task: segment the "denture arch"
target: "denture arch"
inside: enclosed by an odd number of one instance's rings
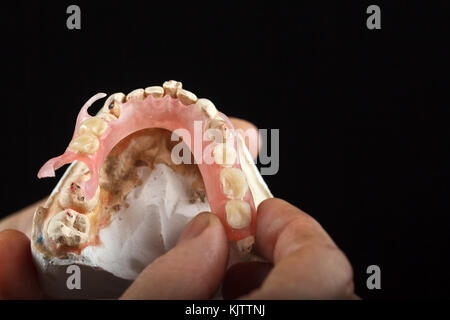
[[[225,142],[214,139],[202,139],[202,150],[215,150],[215,154],[211,157],[217,161],[210,163],[205,163],[199,154],[193,150],[193,141],[184,141],[190,148],[202,176],[212,212],[221,219],[230,240],[240,240],[255,234],[256,224],[256,209],[253,197],[242,172],[237,134],[230,120],[223,114],[217,111],[212,103],[206,99],[199,99],[192,93],[183,89],[180,82],[168,81],[161,87],[150,87],[146,89],[135,90],[125,98],[123,95],[116,99],[110,97],[101,112],[94,117],[88,114],[89,107],[97,100],[106,97],[105,93],[98,93],[88,100],[81,109],[78,115],[73,136],[71,142],[63,154],[47,161],[38,172],[38,178],[55,176],[55,170],[76,160],[84,162],[89,169],[90,179],[81,183],[82,191],[88,200],[94,197],[99,187],[99,175],[102,164],[115,145],[134,132],[149,128],[160,128],[172,131],[182,128],[186,130],[194,137],[196,133],[193,128],[196,121],[201,121],[202,125],[201,137],[204,137],[204,132],[211,127],[211,123],[221,123],[218,129],[226,132]],[[107,118],[102,111],[108,112],[109,108],[109,113]]]

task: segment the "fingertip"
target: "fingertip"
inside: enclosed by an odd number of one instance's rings
[[[3,268],[0,268],[0,272],[4,272],[6,270],[5,268],[11,266],[11,262],[19,264],[26,262],[31,255],[30,250],[30,242],[27,236],[23,233],[16,230],[8,229],[0,232],[0,264]]]
[[[7,229],[0,232],[0,241],[8,241],[15,240],[19,244],[22,242],[29,242],[29,240],[27,236],[23,233],[19,231],[11,229]]]
[[[283,256],[294,250],[310,239],[332,241],[317,221],[303,211],[284,200],[276,198],[264,200],[258,207],[258,216],[256,236],[256,248],[258,252],[270,261],[275,262]]]
[[[303,211],[284,200],[279,198],[268,198],[270,199],[265,199],[258,207],[258,214],[276,214],[277,212],[281,212],[292,211],[299,212],[305,214]]]
[[[213,223],[213,217],[215,216],[208,212],[202,212],[193,218],[184,229],[178,240],[177,245],[183,242],[194,238],[200,235],[204,230],[208,228],[211,223]]]
[[[217,291],[226,269],[226,264],[228,256],[228,244],[225,231],[219,219],[211,213],[203,212],[195,217],[185,228],[175,247],[148,266],[144,270],[122,296],[122,299],[208,299]]]
[[[253,129],[257,129],[257,127],[251,122],[240,118],[230,117],[230,119],[235,127],[237,129],[241,129],[245,130],[250,128]]]
[[[21,232],[14,230],[5,230],[0,233],[0,297],[4,299],[36,299],[41,298],[41,292],[38,285],[36,271],[32,259],[30,245],[30,241],[26,235]]]
[[[268,199],[261,203],[258,209],[258,218],[256,236],[256,248],[259,253],[268,260],[273,262],[275,267],[261,287],[248,295],[244,299],[326,299],[349,298],[353,292],[353,275],[351,265],[346,257],[316,220],[299,209],[285,201],[280,199]]]
[[[290,204],[281,199],[275,198],[271,198],[263,201],[257,208],[257,229],[255,239],[255,244],[257,252],[270,261],[273,261],[274,250],[280,234],[285,226],[293,219],[296,217],[296,214],[291,213],[292,209]]]

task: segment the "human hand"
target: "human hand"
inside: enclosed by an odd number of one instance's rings
[[[270,199],[263,202],[258,209],[258,222],[256,238],[256,248],[260,255],[275,265],[260,263],[244,263],[235,265],[226,272],[226,265],[228,254],[228,243],[222,225],[214,215],[206,213],[200,214],[188,225],[174,248],[148,266],[124,294],[121,298],[130,299],[146,298],[173,299],[206,299],[212,297],[223,280],[224,298],[277,299],[335,298],[354,298],[351,266],[343,254],[317,222],[300,210],[279,199]],[[39,298],[43,297],[36,278],[36,272],[32,263],[29,240],[23,233],[30,236],[32,217],[36,204],[0,222],[0,231],[9,228],[21,231],[8,230],[0,233],[0,298]],[[243,129],[256,128],[244,120],[233,119],[234,127]],[[256,290],[246,296],[250,289]],[[44,201],[37,203],[42,206]]]
[[[255,246],[257,253],[271,263],[251,262],[234,265],[227,272],[223,285],[222,291],[225,298],[261,299],[360,299],[354,293],[352,268],[347,258],[317,221],[299,209],[280,199],[268,199],[260,204],[258,208],[258,217]]]
[[[226,272],[228,253],[228,241],[223,227],[218,218],[210,213],[202,213],[197,216],[187,225],[175,247],[146,267],[138,277],[122,296],[123,299],[207,299],[213,297],[224,279],[223,290],[224,298],[265,299],[342,299],[357,298],[353,291],[352,269],[344,254],[340,251],[329,236],[315,220],[297,208],[280,199],[267,199],[258,206],[258,220],[255,245],[258,253],[273,264],[273,268],[264,263],[244,263],[235,265]],[[0,298],[39,298],[43,296],[39,287],[31,257],[29,240],[23,233],[14,230],[0,231]],[[256,289],[249,293],[249,289]]]
[[[255,245],[258,253],[273,264],[273,269],[268,264],[255,262],[238,264],[230,268],[226,275],[226,266],[228,251],[228,244],[224,230],[218,219],[210,213],[202,213],[192,220],[183,232],[177,245],[165,255],[159,258],[146,268],[124,294],[121,298],[128,299],[207,299],[212,297],[219,287],[224,277],[223,290],[224,298],[263,299],[355,299],[351,265],[322,227],[311,217],[292,205],[280,199],[268,199],[261,203],[258,209],[258,219]]]

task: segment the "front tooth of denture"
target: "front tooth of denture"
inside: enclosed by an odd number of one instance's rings
[[[177,93],[178,89],[182,89],[182,83],[174,80],[170,80],[163,83],[164,93],[164,95],[169,95],[173,98],[175,98]]]
[[[220,177],[219,178],[222,185],[224,194],[230,199],[243,199],[248,190],[248,185],[245,177],[243,173],[240,169],[234,168],[223,168],[220,173]]]
[[[215,106],[209,99],[201,98],[196,102],[196,106],[200,108],[202,110],[207,114],[209,118],[214,118],[217,114],[218,112]]]
[[[247,202],[240,200],[231,200],[227,202],[225,208],[227,221],[230,226],[235,229],[241,229],[246,227],[250,225],[251,219],[251,210],[249,205]]]
[[[88,218],[85,215],[81,214],[74,210],[70,209],[66,209],[53,216],[50,220],[47,229],[47,234],[49,238],[57,243],[57,246],[61,246],[78,247],[83,244],[88,240],[88,236],[90,225]]]
[[[176,96],[180,100],[182,104],[186,105],[190,105],[195,103],[197,100],[197,99],[196,95],[191,92],[188,91],[183,89],[178,89]]]
[[[163,87],[157,86],[152,86],[145,88],[145,95],[148,96],[150,95],[154,97],[155,98],[162,98],[164,95],[164,91]]]
[[[229,167],[233,166],[236,161],[237,155],[236,151],[232,145],[225,143],[220,143],[215,146],[215,147],[213,151],[214,158],[216,163],[224,167]]]
[[[108,98],[105,102],[104,107],[101,109],[103,110],[110,113],[111,114],[118,118],[120,115],[120,106],[126,99],[125,95],[122,93],[115,93],[108,97]]]
[[[81,135],[87,133],[91,133],[97,136],[102,136],[105,132],[107,130],[108,126],[106,122],[100,118],[96,117],[92,117],[87,119],[81,123],[79,128],[78,130],[78,134]]]
[[[73,139],[69,145],[69,149],[70,149],[76,152],[81,152],[91,154],[95,153],[98,150],[99,146],[99,141],[95,135],[91,134],[85,133]]]
[[[138,99],[139,100],[143,100],[145,98],[144,89],[136,89],[132,91],[126,96],[126,99],[127,101],[131,99],[132,98]]]

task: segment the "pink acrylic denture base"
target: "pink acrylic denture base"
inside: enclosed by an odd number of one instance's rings
[[[148,128],[161,128],[173,131],[182,128],[188,131],[191,137],[195,137],[194,130],[195,121],[202,121],[202,138],[209,119],[205,113],[192,105],[187,106],[182,104],[178,99],[173,98],[168,95],[158,99],[149,95],[144,100],[132,99],[121,105],[120,118],[109,122],[106,132],[99,138],[99,149],[93,154],[88,154],[70,151],[68,147],[63,154],[47,161],[38,172],[38,178],[55,177],[55,170],[66,164],[70,163],[76,160],[83,161],[90,170],[90,179],[82,183],[81,187],[87,199],[91,199],[95,194],[98,187],[100,170],[104,160],[117,143],[134,132]],[[219,179],[220,173],[223,167],[215,163],[207,164],[202,158],[202,152],[195,151],[193,145],[195,138],[190,141],[185,141],[191,151],[198,166],[204,182],[208,199],[212,212],[218,216],[225,227],[229,240],[240,240],[256,233],[256,210],[251,192],[248,190],[243,199],[251,207],[251,221],[250,226],[240,229],[234,229],[229,226],[226,218],[225,205],[230,199],[226,197]],[[72,139],[76,136],[80,125],[83,121],[91,117],[88,113],[88,108],[97,100],[107,96],[102,93],[98,93],[87,101],[78,114],[74,134]],[[232,136],[235,150],[239,150],[234,128],[231,122],[224,114],[220,113],[220,117],[224,120]],[[202,150],[212,150],[215,142],[202,139]],[[241,169],[239,155],[232,167]]]

